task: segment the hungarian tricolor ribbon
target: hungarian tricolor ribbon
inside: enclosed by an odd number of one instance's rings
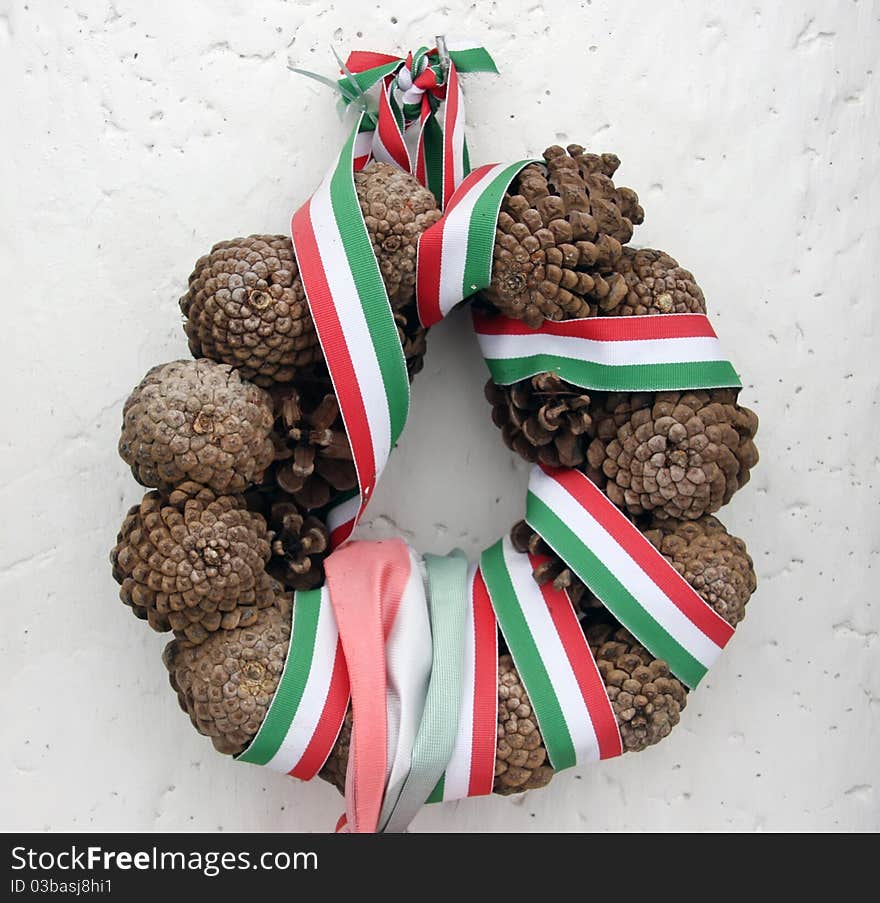
[[[374,86],[379,85],[378,110],[361,121],[354,164],[357,171],[373,159],[391,164],[411,173],[434,193],[441,207],[445,206],[469,170],[467,146],[464,130],[464,100],[459,81],[459,73],[480,72],[498,73],[494,62],[486,49],[471,42],[449,40],[442,57],[437,48],[421,47],[403,57],[367,51],[353,51],[343,66],[344,77],[337,82],[345,104],[352,104]],[[442,126],[439,120],[442,105]]]
[[[714,611],[647,539],[587,476],[575,469],[556,469],[536,465],[531,472],[526,507],[526,521],[630,632],[657,658],[665,660],[673,674],[692,689],[697,685],[734,633],[734,629]]]

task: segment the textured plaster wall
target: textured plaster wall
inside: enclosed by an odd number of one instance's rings
[[[414,830],[873,829],[880,827],[878,526],[877,290],[878,282],[878,59],[880,6],[875,2],[542,2],[538,0],[303,3],[263,0],[177,2],[0,0],[0,256],[4,285],[0,463],[0,686],[0,827],[42,829],[326,830],[335,823],[341,800],[327,784],[306,785],[219,757],[178,710],[159,657],[164,642],[118,604],[106,557],[119,522],[140,492],[114,452],[124,397],[150,365],[186,354],[176,303],[194,260],[217,240],[252,231],[285,231],[289,214],[317,182],[344,133],[325,89],[286,71],[287,62],[330,74],[330,47],[403,50],[446,30],[481,37],[500,62],[502,77],[468,77],[466,86],[473,161],[534,154],[557,140],[621,155],[621,181],[638,189],[648,214],[636,242],[667,249],[698,276],[719,331],[744,377],[743,401],[761,414],[761,465],[721,517],[732,531],[747,538],[761,580],[746,621],[669,739],[652,750],[557,778],[548,789],[525,797],[464,802],[423,812]],[[402,534],[423,550],[445,551],[456,543],[473,555],[521,515],[526,469],[503,448],[481,396],[484,370],[465,318],[459,314],[435,329],[425,371],[415,383],[413,418],[372,508],[364,535]]]

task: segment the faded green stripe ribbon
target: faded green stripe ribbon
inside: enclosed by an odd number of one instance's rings
[[[463,679],[465,630],[468,599],[467,586],[467,560],[461,550],[456,549],[447,556],[424,555],[428,579],[428,592],[432,634],[433,664],[423,715],[413,748],[410,773],[396,801],[385,799],[380,825],[385,832],[401,832],[406,828],[440,782],[453,752],[458,726],[457,714],[460,710]]]

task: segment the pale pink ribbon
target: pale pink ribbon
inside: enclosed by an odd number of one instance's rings
[[[349,542],[338,549],[325,560],[326,580],[350,677],[353,716],[353,726],[346,780],[346,831],[354,833],[374,833],[377,829],[384,795],[388,760],[387,738],[388,728],[386,705],[387,678],[385,649],[411,570],[411,560],[407,545],[400,538],[375,542]]]

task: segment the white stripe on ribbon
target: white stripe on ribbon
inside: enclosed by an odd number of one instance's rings
[[[391,448],[391,424],[389,407],[384,384],[367,323],[333,210],[330,192],[331,179],[337,167],[333,166],[309,202],[313,229],[330,292],[336,303],[339,321],[361,393],[372,440],[376,477],[378,478],[389,456]]]
[[[323,713],[328,696],[335,662],[339,635],[327,588],[323,586],[311,666],[300,703],[283,741],[273,757],[266,763],[267,767],[287,774],[296,766],[310,742]],[[292,648],[296,639],[293,634],[289,640]]]
[[[592,723],[592,716],[585,702],[584,697],[542,593],[533,576],[529,556],[518,552],[513,548],[509,536],[505,536],[502,547],[506,567],[514,587],[523,614],[548,674],[552,686],[564,715],[579,766],[585,762],[600,761],[599,742]]]
[[[477,332],[478,339],[482,354],[488,360],[516,359],[545,354],[615,366],[627,365],[676,363],[683,361],[725,361],[718,338],[700,337],[657,339],[630,341],[625,340],[601,341],[570,336],[561,336],[542,333],[520,335],[508,334],[485,334]]]
[[[675,604],[624,550],[599,522],[592,517],[568,492],[536,465],[531,472],[529,490],[545,503],[609,569],[620,582],[654,619],[683,647],[706,668],[710,667],[722,650],[687,618]],[[576,563],[568,562],[576,570]]]
[[[397,611],[386,640],[387,689],[386,694],[387,728],[387,754],[388,772],[385,795],[379,822],[380,831],[391,814],[410,771],[413,747],[422,717],[429,682],[433,656],[430,621],[425,586],[424,564],[409,545],[410,573]]]

